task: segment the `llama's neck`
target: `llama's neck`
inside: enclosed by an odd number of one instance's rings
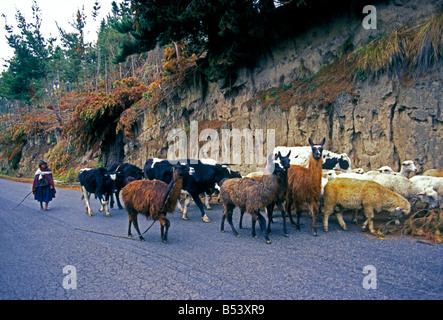
[[[264,188],[265,189],[273,192],[278,187],[280,179],[278,173],[275,173],[271,174],[265,174],[262,179],[262,181]]]
[[[319,184],[321,184],[322,170],[322,164],[323,166],[322,158],[316,160],[311,156],[309,162],[308,169],[309,169],[311,173],[310,176],[312,180],[312,182]]]
[[[177,172],[174,172],[172,181],[169,183],[165,193],[164,203],[163,207],[165,212],[173,212],[177,203],[177,200],[180,195],[180,194],[182,187],[183,181],[183,177],[179,176]]]

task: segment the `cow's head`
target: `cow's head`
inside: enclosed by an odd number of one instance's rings
[[[118,190],[119,186],[123,186],[124,182],[124,178],[122,173],[113,171],[115,172],[108,172],[104,174],[104,178],[103,180],[104,182],[108,187],[112,193],[114,193],[118,192]]]

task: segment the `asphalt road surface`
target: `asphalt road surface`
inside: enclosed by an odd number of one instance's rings
[[[168,243],[161,243],[160,226],[157,222],[145,235],[146,243],[135,239],[123,239],[74,230],[80,228],[125,236],[127,232],[127,215],[125,210],[113,209],[109,218],[99,211],[98,200],[91,200],[95,217],[86,216],[80,192],[58,188],[57,196],[51,204],[52,211],[39,211],[39,205],[30,195],[16,210],[11,210],[31,190],[31,185],[0,179],[0,299],[209,299],[268,299],[443,299],[443,245],[427,245],[408,238],[392,238],[382,241],[362,232],[345,216],[350,231],[342,232],[334,216],[330,218],[330,233],[324,233],[319,221],[319,237],[313,237],[308,217],[303,218],[300,233],[288,223],[289,237],[283,237],[281,216],[276,214],[271,237],[272,244],[266,244],[259,227],[257,227],[258,239],[251,237],[251,218],[245,213],[244,229],[238,230],[242,237],[236,239],[227,223],[224,234],[220,232],[222,205],[215,205],[213,210],[207,211],[212,223],[203,223],[194,203],[190,205],[189,221],[182,221],[179,211],[169,217],[171,224]],[[152,223],[141,216],[138,223],[142,232]],[[239,212],[234,210],[234,224],[238,225]],[[367,272],[363,273],[365,266],[371,266]]]

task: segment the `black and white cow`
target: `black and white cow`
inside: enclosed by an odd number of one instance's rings
[[[194,171],[193,175],[188,175],[184,177],[182,190],[188,192],[200,210],[202,219],[205,222],[210,222],[203,208],[203,204],[199,196],[201,194],[207,192],[226,177],[228,170],[219,164],[213,165],[205,163],[199,160],[192,161],[188,159],[178,161],[184,164],[187,163]],[[156,158],[152,159],[148,159],[144,166],[144,174],[146,178],[151,180],[156,179],[169,183],[172,178],[171,168],[173,165],[169,161]],[[185,202],[185,209],[182,215],[183,220],[188,220],[187,213],[187,206]]]
[[[340,154],[324,149],[323,152],[323,169],[330,170],[351,171],[351,161],[348,155],[345,153]],[[275,156],[279,151],[283,155],[288,154],[291,150],[290,165],[298,165],[307,167],[311,154],[311,146],[291,147],[287,147],[279,146],[274,148],[274,152]]]
[[[323,153],[323,169],[328,170],[333,170],[350,171],[351,169],[351,161],[349,157],[346,153],[339,154],[328,151],[327,151]]]
[[[90,194],[94,192],[95,197],[99,199],[101,205],[100,212],[104,211],[106,212],[106,216],[110,216],[109,208],[108,204],[109,202],[109,198],[116,190],[117,172],[110,172],[104,168],[97,168],[93,169],[87,168],[81,170],[78,176],[86,205],[86,213],[90,216],[94,215],[91,209],[89,200],[90,198]]]
[[[117,176],[115,184],[116,184],[115,188],[116,190],[114,194],[111,194],[110,207],[113,208],[114,206],[114,199],[113,195],[115,195],[117,205],[119,209],[124,209],[120,202],[119,196],[120,192],[128,183],[128,177],[130,181],[135,180],[139,180],[144,179],[143,170],[136,166],[129,163],[124,163],[112,162],[108,168],[109,172],[116,172]]]
[[[215,186],[215,187],[210,189],[204,193],[205,197],[205,205],[208,210],[211,210],[212,208],[210,204],[210,200],[211,200],[213,195],[219,195],[220,187],[217,182]],[[224,171],[223,173],[224,177],[225,178],[229,179],[234,178],[242,178],[240,172],[232,170],[228,164],[221,164],[222,167]],[[187,212],[187,206],[189,206],[191,196],[187,195],[184,208],[182,210],[179,201],[177,205],[182,212],[184,211]],[[219,165],[215,160],[211,159],[200,159],[201,162],[206,164],[215,165]]]

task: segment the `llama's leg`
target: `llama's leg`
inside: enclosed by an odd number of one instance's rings
[[[314,204],[311,204],[310,209],[312,217],[312,221],[313,233],[316,237],[318,234],[317,227],[317,223],[316,218],[318,211],[318,205]]]
[[[284,236],[288,237],[289,235],[287,231],[286,224],[286,214],[282,204],[281,201],[277,201],[277,205],[282,215],[283,223],[283,228]]]
[[[145,241],[145,240],[142,236],[138,226],[137,215],[134,215],[132,219],[132,220],[134,227],[136,230],[139,236],[139,238],[141,241]]]
[[[242,223],[244,214],[245,211],[243,209],[239,209],[241,210],[240,215],[239,228],[242,229],[243,229]]]
[[[293,203],[293,199],[291,198],[287,198],[286,203],[286,213],[288,214],[291,225],[296,226],[298,225],[294,222],[292,215],[291,210],[291,208]],[[296,209],[297,211],[297,206],[294,206]]]
[[[233,224],[232,220],[233,210],[235,208],[231,207],[228,207],[226,211],[226,217],[230,225],[233,232],[236,237],[240,237],[240,236],[236,230]]]
[[[161,225],[161,238],[163,243],[169,242],[168,241],[167,239],[168,231],[170,224],[169,220],[165,217],[161,217],[158,219]]]
[[[252,237],[257,238],[259,237],[256,234],[256,229],[255,231],[256,226],[256,222],[258,218],[259,217],[255,214],[250,215],[252,216],[252,228],[251,233]]]
[[[226,208],[224,208],[222,217],[221,221],[221,225],[220,229],[223,234],[225,232],[224,227],[225,222],[226,218]]]
[[[273,224],[273,213],[274,203],[270,203],[266,208],[266,211],[268,219],[267,231],[269,235],[270,234],[272,233],[271,228],[271,221]]]
[[[271,240],[269,238],[266,226],[266,221],[264,217],[263,217],[259,211],[257,211],[256,214],[257,217],[262,230],[263,231],[266,242],[266,243],[270,244],[271,242]]]
[[[302,212],[302,210],[301,209],[297,207],[297,205],[295,206],[296,210],[296,221],[297,221],[295,225],[296,225],[296,229],[297,231],[301,231],[300,224],[300,219]],[[293,223],[293,221],[290,222]]]
[[[128,237],[132,237],[131,229],[132,221],[132,217],[129,213],[128,216]]]

